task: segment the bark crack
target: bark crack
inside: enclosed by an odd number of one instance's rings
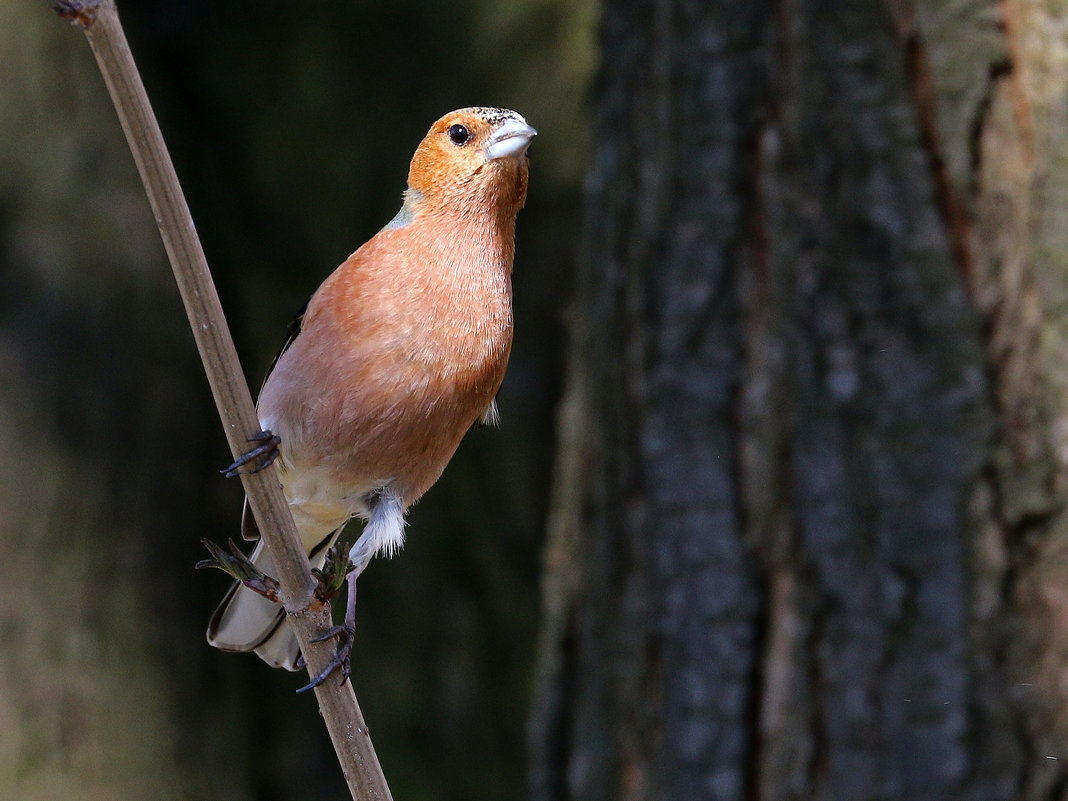
[[[943,155],[940,127],[938,122],[937,89],[924,41],[916,23],[914,7],[907,0],[891,3],[899,37],[903,43],[908,86],[917,114],[921,144],[927,158],[930,173],[934,186],[937,204],[957,267],[969,287],[973,286],[976,272],[972,221],[961,193],[953,182]]]
[[[1005,60],[1006,66],[1011,67],[1004,74],[1009,81],[1010,97],[1020,142],[1024,148],[1029,169],[1033,167],[1036,155],[1036,138],[1034,116],[1030,99],[1024,81],[1021,69],[1013,68],[1026,63],[1021,58],[1021,43],[1018,29],[1021,13],[1017,0],[999,0],[999,15],[1007,55]]]
[[[969,191],[976,196],[981,192],[980,175],[983,164],[983,152],[982,142],[997,89],[1001,82],[1013,72],[1013,65],[1010,59],[1006,57],[995,61],[989,65],[987,81],[984,92],[977,105],[969,131],[968,145],[970,154],[969,171]]]

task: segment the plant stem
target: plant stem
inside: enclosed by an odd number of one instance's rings
[[[238,456],[249,448],[249,440],[259,429],[255,408],[186,201],[128,45],[113,0],[56,3],[55,11],[83,28],[109,90],[153,209],[233,455]],[[260,531],[275,564],[289,622],[295,630],[311,676],[317,675],[333,657],[333,644],[309,642],[330,625],[329,607],[313,599],[315,582],[274,466],[255,473],[240,474]],[[314,690],[352,796],[359,801],[391,801],[391,796],[350,683],[341,684],[332,677]]]

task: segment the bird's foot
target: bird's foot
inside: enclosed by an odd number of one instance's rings
[[[311,642],[322,642],[336,637],[339,642],[334,656],[311,682],[296,692],[303,692],[320,685],[336,670],[340,669],[342,686],[349,678],[351,669],[350,658],[355,635],[356,581],[359,571],[349,560],[350,550],[348,544],[336,543],[328,552],[323,568],[312,570],[318,582],[315,594],[320,601],[328,603],[337,595],[342,584],[347,581],[349,585],[344,624],[332,626]],[[303,654],[298,662],[299,667],[304,667]]]
[[[259,444],[244,453],[228,466],[220,471],[228,478],[236,477],[242,472],[242,468],[255,462],[259,462],[256,466],[246,472],[255,473],[268,467],[277,459],[279,452],[280,438],[269,430],[258,432],[246,441]]]
[[[343,542],[337,542],[328,549],[322,568],[312,568],[312,572],[316,579],[317,585],[314,594],[317,600],[327,604],[331,603],[339,593],[348,575],[355,570],[355,566],[349,559],[350,544]]]
[[[280,603],[279,593],[280,585],[276,579],[261,572],[236,545],[233,540],[229,540],[230,552],[225,551],[222,547],[205,538],[202,542],[211,554],[211,558],[200,561],[195,565],[196,569],[216,568],[224,571],[240,582],[246,587],[273,602]]]
[[[341,677],[340,684],[344,684],[349,678],[351,670],[350,657],[355,634],[354,626],[347,624],[331,626],[321,635],[313,639],[312,642],[322,642],[335,637],[339,640],[336,653],[320,673],[307,684],[296,691],[304,692],[320,685],[337,669],[341,669]],[[297,666],[303,666],[304,661],[302,656]]]

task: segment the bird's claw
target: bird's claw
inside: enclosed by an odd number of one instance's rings
[[[236,477],[242,472],[241,468],[259,459],[260,463],[247,472],[256,473],[270,466],[278,458],[281,439],[269,430],[256,432],[247,442],[258,443],[257,446],[244,453],[228,466],[220,471],[228,478]]]
[[[345,624],[332,626],[319,636],[313,639],[312,642],[322,642],[335,637],[338,639],[338,646],[335,654],[322,671],[307,684],[296,691],[300,693],[319,686],[336,670],[340,668],[342,672],[340,684],[344,684],[349,678],[351,670],[350,657],[355,634],[355,630],[353,626]],[[298,662],[298,666],[304,663],[303,654]]]

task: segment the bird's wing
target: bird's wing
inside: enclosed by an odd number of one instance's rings
[[[248,500],[246,495],[243,508],[241,523],[241,534],[243,539],[247,541],[255,541],[260,539],[260,533],[257,522],[249,504]]]
[[[300,333],[302,329],[303,321],[309,305],[310,299],[304,303],[304,304],[289,325],[285,339],[281,347],[268,368],[264,376],[263,382],[260,389],[261,394],[263,386],[277,365],[279,360],[292,344]]]
[[[260,388],[261,394],[264,385],[276,366],[279,360],[296,339],[302,329],[303,320],[307,310],[310,299],[304,304],[289,325],[285,340],[267,370]],[[260,534],[257,523],[246,498],[244,504],[241,525],[242,538],[247,541],[255,541],[260,539]]]

